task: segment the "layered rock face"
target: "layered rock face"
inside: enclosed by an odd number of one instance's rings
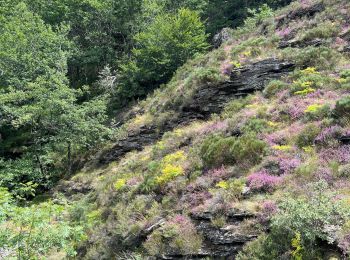
[[[142,150],[144,146],[151,144],[160,139],[164,132],[169,131],[180,125],[187,124],[194,120],[204,120],[209,118],[213,114],[221,112],[227,102],[235,98],[243,97],[254,92],[263,90],[266,84],[271,80],[283,77],[294,69],[294,64],[274,59],[267,59],[236,69],[232,70],[231,75],[229,80],[215,85],[206,85],[201,87],[193,96],[193,101],[189,105],[182,107],[178,117],[171,121],[165,123],[160,130],[154,126],[146,127],[142,127],[138,133],[131,133],[124,139],[120,141],[106,154],[101,157],[100,163],[105,164],[114,161],[129,152],[137,150]],[[245,243],[257,237],[257,234],[241,231],[241,227],[245,220],[251,219],[256,217],[246,212],[233,211],[226,213],[226,223],[224,227],[218,228],[212,224],[212,219],[215,217],[213,212],[208,212],[191,216],[197,230],[203,237],[203,247],[196,254],[189,256],[174,252],[162,256],[162,259],[203,259],[209,257],[215,259],[233,259]],[[118,242],[131,249],[140,246],[149,233],[163,224],[164,220],[160,219],[158,223],[153,226],[148,230],[144,230],[137,235],[126,236],[124,240]]]
[[[200,87],[193,97],[193,101],[188,105],[182,108],[177,118],[167,122],[159,130],[154,126],[147,126],[143,127],[136,133],[130,133],[125,139],[121,140],[109,151],[101,156],[100,163],[105,164],[115,161],[122,156],[131,151],[140,150],[145,146],[153,143],[161,137],[165,131],[169,131],[182,124],[186,124],[194,120],[203,120],[208,119],[210,115],[221,112],[227,102],[235,98],[243,97],[247,95],[263,89],[267,82],[271,80],[280,78],[290,72],[294,69],[294,64],[276,59],[267,59],[236,69],[232,70],[230,80],[215,85],[210,84]]]

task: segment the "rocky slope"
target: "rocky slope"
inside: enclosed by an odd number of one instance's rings
[[[350,81],[349,62],[350,2],[338,0],[326,1],[298,1],[273,15],[258,15],[247,22],[244,28],[236,29],[217,50],[191,61],[178,71],[170,83],[133,108],[120,126],[118,139],[97,156],[96,163],[88,166],[70,180],[62,183],[57,187],[56,196],[63,192],[79,210],[79,214],[73,214],[75,222],[87,222],[88,240],[80,246],[80,258],[93,259],[221,259],[289,259],[301,256],[306,259],[315,259],[320,256],[332,256],[339,260],[349,252],[348,234],[349,212],[347,204],[348,199],[350,150],[349,143],[349,101]]]
[[[294,64],[290,62],[285,62],[275,59],[266,59],[231,71],[229,80],[215,84],[208,84],[201,86],[193,95],[191,104],[181,107],[181,110],[176,118],[164,123],[160,129],[153,125],[140,128],[138,133],[131,133],[121,140],[110,150],[101,156],[100,162],[103,164],[112,162],[117,160],[122,156],[131,151],[138,150],[142,150],[145,146],[153,143],[161,137],[165,132],[170,131],[181,125],[185,125],[196,120],[208,120],[212,114],[220,113],[228,102],[234,98],[244,97],[257,91],[261,91],[268,82],[274,79],[278,79],[286,75],[293,70]]]

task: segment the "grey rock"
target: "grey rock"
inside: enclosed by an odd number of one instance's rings
[[[325,7],[323,3],[321,2],[322,3],[317,3],[313,5],[306,7],[301,7],[295,10],[294,10],[288,14],[280,17],[276,19],[277,24],[277,28],[279,28],[284,24],[297,19],[304,17],[312,17],[316,14],[325,10]]]
[[[66,197],[70,197],[74,195],[75,194],[86,194],[90,192],[93,188],[92,189],[91,183],[80,181],[79,182],[75,181],[71,180],[73,181],[62,181],[58,184],[56,188],[55,187],[56,192],[63,193],[64,193]]]
[[[216,84],[206,84],[199,88],[197,92],[193,95],[191,103],[183,106],[180,110],[177,118],[167,122],[159,130],[155,126],[145,127],[141,128],[137,133],[131,133],[124,139],[115,144],[110,150],[100,156],[99,162],[102,164],[107,164],[118,159],[129,152],[143,149],[144,146],[152,144],[160,138],[166,131],[170,131],[176,127],[187,124],[195,120],[203,120],[207,119],[213,114],[221,112],[227,102],[235,98],[242,97],[257,91],[261,91],[270,80],[278,79],[292,71],[295,68],[293,63],[281,61],[276,59],[267,59],[236,69],[232,70],[230,80]]]
[[[347,30],[347,31],[339,35],[343,40],[350,41],[350,30]]]
[[[348,53],[350,53],[350,45],[346,45],[348,46],[345,46],[343,52]]]
[[[219,48],[224,42],[228,41],[231,37],[232,31],[234,31],[230,28],[223,28],[222,30],[213,37],[213,47],[215,48]]]
[[[244,244],[256,238],[257,234],[242,231],[240,226],[244,220],[256,217],[251,213],[236,209],[232,209],[225,213],[227,225],[222,228],[215,227],[210,221],[215,217],[215,213],[209,211],[203,212],[193,213],[191,217],[195,224],[197,230],[204,238],[202,249],[196,254],[189,256],[185,256],[178,253],[168,254],[165,259],[200,259],[208,257],[212,259],[234,259],[235,255],[241,250]]]
[[[282,49],[290,47],[295,48],[304,48],[308,46],[318,47],[319,46],[326,45],[328,42],[326,40],[317,38],[309,41],[293,40],[286,41],[284,40],[280,42],[278,48]]]
[[[338,138],[339,142],[343,144],[344,145],[350,145],[350,135],[346,135],[342,136]]]

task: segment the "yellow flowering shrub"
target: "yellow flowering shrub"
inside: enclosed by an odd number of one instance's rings
[[[307,87],[309,88],[305,88],[304,90],[294,92],[295,95],[306,95],[314,92],[317,91],[313,88]]]
[[[302,88],[303,87],[308,88],[312,86],[313,84],[314,83],[310,81],[307,81],[303,82],[300,84]]]
[[[164,157],[162,162],[164,163],[162,164],[170,164],[185,160],[185,155],[183,151],[177,151],[177,152],[170,154]]]
[[[125,179],[119,179],[115,182],[114,187],[116,191],[118,191],[125,187],[126,183],[127,180]]]
[[[225,190],[229,188],[229,185],[227,181],[221,181],[215,185],[217,186],[215,187],[220,188],[225,189]]]
[[[232,65],[236,68],[241,68],[242,66],[240,62],[232,62]]]
[[[323,109],[323,105],[319,104],[313,104],[309,106],[308,106],[306,110],[303,112],[308,113],[314,113],[318,112],[322,107]]]
[[[174,132],[175,136],[180,137],[184,134],[185,131],[182,129],[176,129]]]
[[[156,183],[160,185],[166,184],[168,182],[179,176],[184,174],[184,171],[182,167],[180,166],[176,166],[168,164],[166,164],[162,170],[162,174],[160,176],[156,177]]]
[[[318,74],[319,72],[318,73],[315,67],[309,67],[303,70],[300,71],[304,74]]]
[[[301,242],[301,234],[298,232],[297,232],[291,242],[291,244],[294,250],[292,252],[293,258],[296,260],[302,260],[302,253],[301,253],[303,249]]]
[[[274,128],[279,126],[280,124],[276,122],[270,121],[267,122],[268,126],[269,126]]]
[[[289,145],[277,145],[273,146],[273,149],[281,151],[289,151],[293,149],[293,147]]]
[[[303,147],[301,148],[305,151],[304,152],[308,153],[312,153],[314,150],[315,149],[311,146],[305,146],[307,147]]]
[[[245,184],[245,183],[244,179],[240,178],[241,179],[230,179],[226,181],[221,181],[217,183],[215,187],[221,189],[225,190],[225,197],[231,200],[232,199],[234,199],[235,200],[240,198],[242,194]],[[215,192],[215,189],[213,189],[212,192]]]
[[[252,54],[252,52],[250,51],[246,51],[241,54],[246,57],[250,57]]]
[[[157,176],[155,180],[158,185],[163,185],[177,177],[184,174],[184,170],[182,166],[186,158],[185,155],[184,151],[178,151],[176,152],[168,155],[164,157],[161,163],[161,175]]]
[[[145,114],[139,115],[136,116],[132,121],[129,126],[131,129],[140,127],[146,125],[150,124],[152,122],[153,118],[152,114],[146,113]]]
[[[348,79],[340,78],[336,80],[338,83],[342,84],[347,82],[347,80]]]

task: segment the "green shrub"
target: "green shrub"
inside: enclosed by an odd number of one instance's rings
[[[302,49],[288,48],[283,51],[283,57],[290,60],[294,61],[298,67],[303,67],[308,66],[315,67],[321,70],[334,68],[334,67],[342,57],[339,53],[333,49],[324,46],[320,47],[314,47],[310,46]]]
[[[206,167],[211,168],[218,167],[224,164],[233,164],[235,161],[234,155],[232,154],[231,149],[236,141],[236,137],[224,137],[217,135],[212,135],[204,140],[200,150],[201,157]]]
[[[350,69],[347,69],[342,71],[341,72],[340,74],[341,78],[346,79],[350,79]]]
[[[228,200],[227,201],[237,200],[241,198],[242,196],[243,190],[245,186],[246,181],[245,180],[241,178],[237,179],[238,178],[234,178],[226,181],[220,181],[220,182],[216,184],[216,188],[218,188],[224,190],[224,198]]]
[[[302,35],[301,39],[305,41],[312,40],[316,38],[330,38],[338,34],[339,32],[339,28],[340,28],[339,24],[334,24],[336,23],[329,21],[325,21],[327,22],[320,23],[315,27],[308,30]]]
[[[14,204],[10,194],[3,189],[0,189],[0,243],[2,247],[11,249],[14,253],[13,258],[17,257],[20,259],[42,259],[44,255],[48,255],[54,252],[61,251],[66,258],[74,257],[77,253],[75,247],[78,242],[83,242],[86,238],[82,226],[74,226],[64,218],[65,207],[61,205],[56,205],[51,202],[47,202],[26,207],[19,207]]]
[[[305,126],[305,127],[299,134],[297,137],[296,141],[296,145],[300,148],[311,146],[314,144],[314,141],[317,136],[320,132],[320,129],[314,124],[309,124]]]
[[[327,86],[327,87],[332,84],[331,79],[331,78],[326,75],[317,72],[315,67],[307,67],[306,69],[302,70],[297,70],[292,76],[293,82],[290,87],[290,93],[296,95],[305,95],[314,92],[318,89],[320,89],[325,86]]]
[[[278,80],[272,80],[266,87],[263,92],[264,96],[268,98],[270,98],[274,96],[277,93],[283,89],[284,89],[288,86],[287,85],[285,82]]]
[[[317,239],[321,239],[324,241],[333,242],[327,233],[326,229],[328,225],[332,225],[334,224],[341,225],[345,223],[344,221],[350,217],[350,208],[340,200],[335,199],[337,194],[333,193],[328,190],[328,185],[324,180],[316,183],[308,185],[309,195],[308,197],[295,198],[294,196],[287,196],[279,205],[279,213],[273,217],[271,222],[272,232],[276,234],[289,234],[294,237],[295,233],[297,232],[301,234],[303,243],[306,247],[314,245]]]
[[[259,140],[255,134],[250,133],[237,138],[235,137],[223,137],[218,135],[214,135],[204,140],[200,150],[201,156],[205,166],[209,168],[216,167],[226,164],[232,164],[236,163],[242,165],[253,165],[259,163],[265,151],[266,146],[265,142]]]
[[[237,114],[240,111],[247,105],[248,105],[250,100],[249,97],[245,97],[247,98],[242,98],[234,99],[227,104],[226,104],[223,112],[222,113],[222,117],[225,118],[230,118]]]
[[[320,241],[331,244],[334,244],[334,232],[329,227],[341,228],[350,216],[350,209],[348,205],[340,200],[336,199],[337,194],[330,192],[326,182],[322,181],[307,186],[308,196],[304,197],[296,197],[293,195],[289,195],[284,198],[278,206],[278,213],[272,217],[268,235],[263,235],[255,241],[247,245],[237,259],[281,259],[282,255],[292,254],[295,259],[317,259],[321,257],[322,253],[319,244]]]
[[[309,106],[308,106],[306,110],[305,111],[305,115],[307,120],[311,120],[324,119],[330,116],[331,114],[331,109],[329,105],[326,105],[314,104]]]
[[[242,128],[242,132],[245,133],[250,133],[248,132],[256,133],[260,133],[264,132],[269,131],[269,128],[268,123],[266,120],[258,118],[250,118]]]
[[[264,234],[262,235],[261,235],[256,239],[251,242],[247,243],[242,250],[236,257],[237,260],[263,260],[261,259],[268,260],[273,260],[278,259],[279,254],[278,245],[275,245],[273,240],[272,240],[270,236]]]
[[[193,78],[196,79],[199,84],[210,83],[216,83],[220,81],[221,80],[221,76],[219,70],[216,68],[207,68],[201,67],[194,70],[194,73]]]
[[[336,107],[335,105],[334,113],[335,117],[339,118],[344,117],[349,117],[350,115],[350,96],[347,96],[343,98],[336,102]]]
[[[234,144],[231,148],[231,151],[236,162],[243,165],[254,165],[260,162],[265,152],[266,147],[266,143],[258,139],[256,135],[254,134],[248,133],[238,138]]]
[[[44,188],[49,188],[52,183],[48,180],[48,176],[41,172],[38,166],[34,163],[32,158],[28,157],[15,160],[9,160],[5,161],[0,159],[0,187],[4,187],[8,188],[15,197],[21,199],[34,197],[37,189]]]
[[[345,164],[347,165],[343,165],[339,167],[338,172],[339,177],[349,178],[350,176],[350,164]]]

